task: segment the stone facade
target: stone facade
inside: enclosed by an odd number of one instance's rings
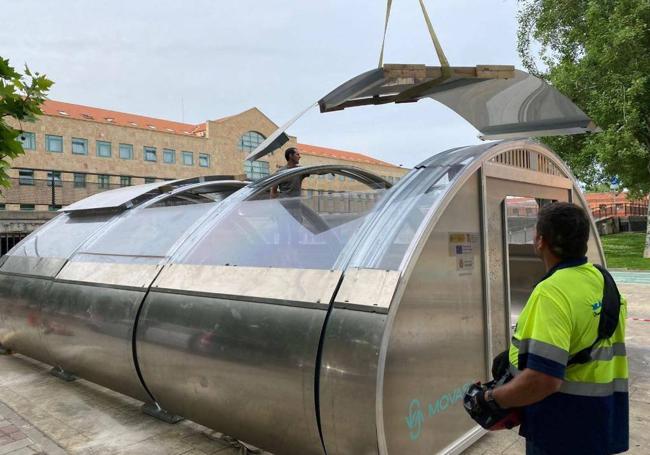
[[[12,179],[12,187],[0,193],[0,211],[25,210],[45,211],[69,204],[97,192],[130,184],[141,184],[147,181],[187,178],[205,175],[229,175],[237,179],[245,179],[244,158],[248,152],[240,147],[241,137],[248,132],[256,132],[267,138],[278,126],[256,108],[218,120],[209,120],[199,125],[191,125],[48,100],[44,108],[44,114],[34,123],[9,122],[15,127],[35,135],[35,147],[13,161],[9,174]],[[363,155],[311,146],[304,146],[312,151],[304,151],[294,136],[283,148],[298,146],[303,154],[302,165],[317,164],[345,164],[363,168],[394,181],[405,174],[406,170]],[[322,178],[314,179],[305,181],[305,189],[339,192],[356,187],[351,181]],[[273,173],[286,163],[282,150],[261,159],[268,163],[269,172]],[[63,152],[47,151],[46,135],[62,136]],[[86,154],[72,154],[72,138],[86,139]],[[98,141],[110,143],[111,157],[103,157],[98,154]],[[120,158],[120,144],[132,145],[133,155],[131,159]],[[175,150],[175,163],[170,164],[163,162],[164,149]],[[54,192],[48,176],[49,171],[59,171],[61,183],[55,181]],[[155,147],[156,161],[150,161],[145,159],[145,147]],[[31,184],[20,178],[20,169],[34,172]],[[191,152],[193,159],[193,165],[184,165],[182,152]],[[199,155],[209,156],[207,168],[199,165]],[[84,174],[83,185],[74,184],[75,174]]]

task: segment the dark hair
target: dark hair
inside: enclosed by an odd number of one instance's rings
[[[294,147],[291,147],[285,150],[285,160],[288,161],[289,161],[290,157],[299,151]]]
[[[550,247],[551,252],[563,260],[579,259],[585,256],[590,232],[590,221],[586,212],[580,207],[572,203],[560,202],[555,202],[542,207],[538,214],[536,229],[539,236],[540,234]]]

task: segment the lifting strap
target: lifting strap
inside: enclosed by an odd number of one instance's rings
[[[438,39],[431,22],[423,0],[419,0],[423,15],[441,67],[443,77],[448,78],[451,74],[451,68]],[[384,50],[387,30],[392,4],[392,0],[387,0],[387,6],[385,19],[385,23],[380,54],[378,67],[381,68],[383,65]]]
[[[591,351],[599,341],[610,338],[614,333],[618,325],[620,312],[621,300],[620,294],[616,285],[611,275],[605,268],[597,264],[593,264],[603,276],[604,280],[604,290],[598,328],[598,334],[596,340],[588,347],[580,351],[571,357],[567,362],[567,366],[574,364],[583,364],[592,360],[591,355]]]

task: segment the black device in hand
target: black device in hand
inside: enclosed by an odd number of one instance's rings
[[[485,429],[493,431],[504,429],[510,429],[519,425],[521,421],[521,414],[520,409],[516,408],[510,409],[503,409],[493,400],[486,400],[485,397],[486,392],[504,384],[510,381],[513,377],[509,370],[508,351],[504,351],[493,359],[492,370],[493,380],[484,384],[478,382],[470,386],[464,397],[464,407],[471,418],[481,425]]]

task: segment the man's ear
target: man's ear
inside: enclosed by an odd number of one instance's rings
[[[542,235],[538,235],[536,234],[534,238],[534,248],[537,252],[541,253],[541,252],[544,247],[546,243],[545,240]]]

